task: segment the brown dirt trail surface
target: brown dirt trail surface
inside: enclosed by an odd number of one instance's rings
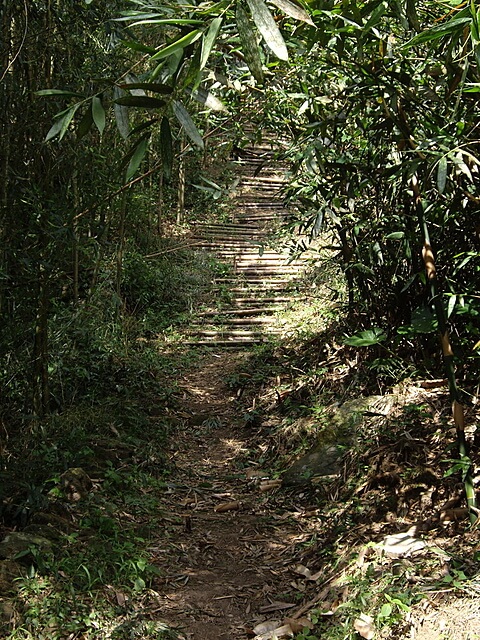
[[[236,352],[206,355],[202,366],[185,377],[181,385],[184,395],[184,411],[188,414],[183,427],[176,436],[173,457],[175,471],[171,479],[171,489],[165,509],[179,519],[175,538],[170,537],[162,549],[163,541],[159,539],[158,564],[168,572],[162,594],[162,615],[166,622],[180,630],[185,638],[195,640],[244,638],[258,622],[270,617],[277,607],[281,617],[297,605],[292,598],[288,568],[292,546],[302,533],[300,525],[284,519],[279,527],[279,514],[268,505],[273,496],[262,494],[259,483],[262,472],[248,457],[250,429],[240,415],[237,401],[226,383],[227,376],[233,372],[246,354]]]

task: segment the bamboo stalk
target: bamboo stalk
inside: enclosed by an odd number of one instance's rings
[[[415,206],[423,239],[422,255],[426,271],[427,278],[430,290],[430,302],[434,307],[438,325],[439,337],[442,350],[445,371],[448,382],[449,393],[452,404],[452,412],[456,430],[457,444],[460,461],[465,463],[464,482],[467,506],[469,510],[470,520],[472,524],[476,522],[478,516],[475,491],[472,472],[472,467],[468,453],[468,447],[465,436],[465,425],[464,410],[457,385],[454,361],[454,355],[449,335],[445,310],[439,289],[434,255],[430,240],[428,226],[426,219],[422,200],[416,176],[413,176],[411,183],[413,190]]]

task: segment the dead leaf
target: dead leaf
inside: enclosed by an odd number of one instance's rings
[[[240,508],[240,502],[238,501],[233,501],[231,502],[223,503],[216,506],[214,510],[215,512],[220,513],[237,510]]]
[[[260,635],[264,635],[275,630],[280,624],[280,620],[271,620],[259,624],[254,627],[253,632],[256,636]]]
[[[246,478],[247,480],[264,478],[268,476],[268,475],[264,470],[256,468],[250,468],[246,470]]]
[[[354,622],[354,628],[361,636],[367,640],[372,640],[375,635],[375,630],[373,624],[373,618],[365,614],[361,614]]]
[[[259,487],[261,492],[266,492],[279,488],[282,484],[282,480],[268,480],[260,483],[260,487]]]
[[[310,570],[305,566],[301,564],[299,564],[293,569],[296,573],[301,575],[310,580],[312,575]]]
[[[288,618],[284,620],[285,625],[289,625],[293,633],[296,634],[302,632],[306,627],[310,630],[314,629],[314,625],[307,617],[303,617],[298,619]]]
[[[294,604],[285,602],[275,601],[268,605],[263,606],[258,609],[262,613],[272,612],[277,611],[288,609],[294,607]]]

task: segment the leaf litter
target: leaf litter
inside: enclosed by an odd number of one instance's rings
[[[414,402],[423,409],[408,426],[396,424],[403,411],[371,416],[363,423],[365,443],[344,455],[341,476],[332,484],[313,483],[304,490],[287,490],[269,467],[281,453],[275,429],[245,426],[240,402],[251,402],[246,396],[240,399],[225,381],[244,365],[248,354],[230,353],[206,357],[202,368],[187,374],[182,382],[183,427],[178,432],[171,455],[173,492],[165,496],[165,507],[178,518],[159,534],[157,563],[165,572],[165,578],[155,586],[164,619],[187,639],[264,640],[294,636],[304,630],[329,638],[329,630],[348,622],[344,612],[350,611],[350,629],[357,637],[432,640],[444,621],[434,613],[448,609],[450,599],[480,613],[472,603],[473,589],[471,580],[447,581],[458,574],[459,563],[478,544],[476,530],[469,531],[463,512],[454,518],[455,509],[461,509],[461,488],[454,477],[444,478],[443,439],[437,436],[446,398],[436,389],[415,389]],[[199,427],[190,425],[188,416],[199,414],[209,416]],[[361,607],[363,589],[374,594],[365,610]],[[383,442],[376,434],[382,429],[390,430],[391,441]],[[406,588],[411,597],[406,604],[396,592]],[[451,640],[468,640],[468,632],[450,635]],[[434,631],[423,633],[429,624]]]

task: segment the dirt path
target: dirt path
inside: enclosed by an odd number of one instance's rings
[[[298,524],[285,517],[274,493],[262,493],[259,483],[262,472],[248,454],[251,431],[244,423],[235,397],[226,383],[228,377],[246,356],[245,351],[206,355],[202,366],[185,377],[182,383],[185,412],[191,414],[176,437],[173,458],[176,470],[171,480],[172,488],[165,508],[175,516],[180,516],[182,523],[177,529],[176,539],[158,539],[158,546],[167,545],[161,552],[162,569],[168,567],[162,595],[162,619],[181,630],[184,637],[192,640],[243,639],[257,623],[271,617],[280,618],[297,605],[292,596],[290,565],[296,540],[304,538]]]

